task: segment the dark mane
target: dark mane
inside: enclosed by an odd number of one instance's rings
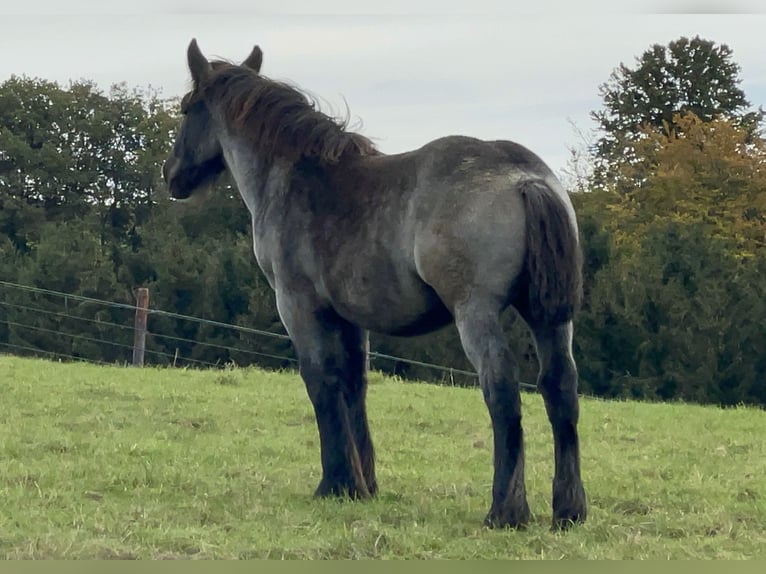
[[[221,106],[224,114],[231,127],[239,133],[247,136],[259,152],[269,157],[280,156],[296,161],[302,157],[314,158],[323,163],[337,163],[342,157],[352,155],[375,155],[379,153],[372,141],[359,134],[346,131],[347,122],[337,120],[320,111],[317,105],[303,93],[287,84],[271,80],[248,69],[225,62],[212,62],[213,73],[200,89],[205,100],[215,99]]]

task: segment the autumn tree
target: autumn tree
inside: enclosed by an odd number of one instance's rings
[[[751,136],[757,133],[763,116],[761,110],[753,111],[740,86],[740,67],[733,59],[732,50],[727,46],[697,37],[690,39],[683,37],[666,45],[654,44],[638,58],[633,68],[622,63],[600,87],[603,108],[590,114],[596,122],[600,135],[592,146],[593,170],[592,184],[596,187],[616,186],[621,190],[634,185],[634,181],[625,179],[616,166],[626,159],[634,159],[637,153],[633,146],[643,137],[645,127],[662,128],[666,126],[676,132],[684,127],[674,122],[676,118],[691,112],[704,123],[718,118],[729,119]]]
[[[660,220],[703,225],[711,237],[731,241],[739,256],[751,256],[766,246],[766,142],[760,137],[753,137],[747,128],[733,119],[716,119],[704,121],[691,112],[675,115],[671,122],[664,122],[661,128],[643,127],[640,132],[642,136],[634,146],[636,158],[615,165],[617,174],[639,183],[626,191],[608,207],[612,215],[609,222],[618,244],[627,247],[641,237],[650,223]]]

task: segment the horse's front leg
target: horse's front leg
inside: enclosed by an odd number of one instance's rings
[[[314,494],[318,496],[344,495],[353,498],[366,498],[375,492],[374,458],[364,406],[366,380],[364,370],[365,363],[363,338],[360,330],[342,319],[330,309],[323,308],[304,296],[286,296],[278,296],[278,310],[296,348],[300,371],[315,412],[320,441],[322,469],[322,479]]]

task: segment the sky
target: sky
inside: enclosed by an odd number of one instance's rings
[[[113,83],[156,88],[166,97],[183,95],[189,82],[185,56],[188,42],[195,37],[206,56],[242,61],[256,43],[264,50],[263,75],[289,81],[319,98],[326,112],[344,114],[347,104],[355,129],[373,139],[384,153],[395,153],[415,148],[443,135],[460,134],[489,139],[511,139],[533,150],[560,174],[566,166],[570,148],[583,145],[577,130],[587,133],[595,126],[588,113],[601,107],[598,88],[621,62],[631,66],[649,45],[697,35],[732,48],[746,95],[754,106],[766,105],[766,5],[752,0],[579,0],[575,2],[539,0],[520,7],[510,0],[389,0],[373,2],[342,0],[282,0],[265,3],[259,0],[133,0],[129,3],[93,0],[1,0],[0,11],[0,83],[16,74],[56,81],[65,86],[72,80],[93,80],[106,92]]]

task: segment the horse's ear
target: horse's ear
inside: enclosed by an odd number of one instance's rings
[[[263,55],[262,51],[259,46],[255,45],[249,56],[243,61],[242,66],[246,67],[258,73],[260,72],[261,64],[262,66]]]
[[[192,39],[187,50],[187,59],[193,82],[195,87],[206,78],[211,69],[211,65],[202,53],[197,43],[196,39]]]

